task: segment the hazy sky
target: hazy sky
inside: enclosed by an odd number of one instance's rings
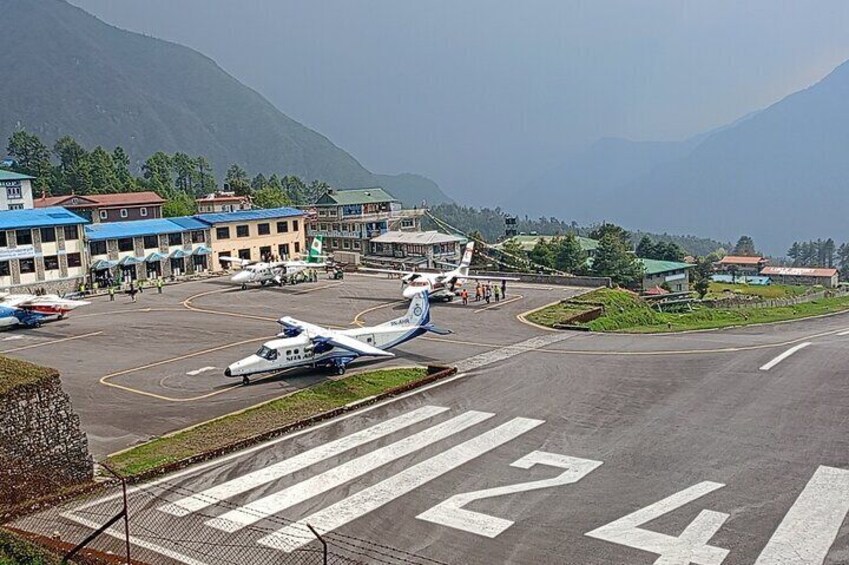
[[[285,113],[322,133],[377,173],[417,172],[435,179],[449,194],[469,203],[492,204],[500,193],[525,184],[541,170],[553,167],[564,153],[604,135],[638,139],[677,139],[724,124],[816,81],[849,56],[849,3],[845,0],[800,1],[764,0],[552,0],[499,2],[479,0],[422,1],[384,0],[71,0],[113,25],[191,46],[214,59],[229,72],[267,97]],[[488,193],[492,195],[476,202],[471,195]]]

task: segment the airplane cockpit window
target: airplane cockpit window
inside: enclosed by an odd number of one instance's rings
[[[278,355],[276,350],[263,345],[257,352],[256,355],[270,361],[276,360]]]
[[[415,287],[424,287],[428,286],[428,285],[427,281],[414,281],[410,283],[410,286]]]

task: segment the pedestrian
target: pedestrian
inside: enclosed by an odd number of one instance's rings
[[[143,287],[144,289],[144,282],[143,280],[139,280],[138,283],[138,293],[140,294],[144,292]]]
[[[500,301],[500,290],[498,286],[499,285],[493,285],[494,295],[495,301],[496,303]]]
[[[501,293],[502,297],[506,299],[506,288],[507,284],[506,279],[502,279],[501,284]]]
[[[163,290],[163,281],[161,277],[156,280],[158,294],[162,294]]]
[[[461,292],[462,301],[463,305],[468,305],[468,291],[464,288]]]
[[[491,300],[491,288],[489,284],[484,285],[484,295],[485,301],[488,305],[489,304]]]
[[[128,291],[127,291],[130,297],[132,302],[135,303],[136,301],[137,288],[135,287],[134,283],[131,279],[129,283]]]
[[[114,288],[113,286],[109,286],[108,291],[110,299],[110,302],[114,302],[115,298],[115,293]]]
[[[479,281],[476,285],[475,294],[475,302],[480,302],[482,294],[482,289],[481,284]]]

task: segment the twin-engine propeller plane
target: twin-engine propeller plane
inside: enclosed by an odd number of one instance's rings
[[[360,271],[401,275],[402,285],[402,296],[408,300],[426,291],[432,300],[440,299],[447,302],[453,300],[457,289],[466,280],[493,281],[515,281],[520,279],[509,277],[498,277],[475,275],[470,275],[469,270],[474,249],[474,242],[470,241],[466,246],[461,262],[450,271],[436,273],[403,271],[390,269],[368,268],[361,268]]]
[[[56,317],[61,320],[71,311],[79,307],[89,305],[91,302],[61,298],[57,295],[7,294],[0,296],[0,327],[7,328],[18,326],[31,327],[38,327],[49,318]]]
[[[445,335],[451,332],[435,327],[430,321],[430,308],[427,293],[419,293],[411,302],[404,316],[376,326],[342,330],[334,330],[303,322],[290,317],[279,318],[278,322],[283,328],[277,339],[266,342],[256,353],[232,364],[225,371],[225,377],[241,377],[244,384],[249,384],[251,375],[302,367],[330,368],[338,375],[344,374],[348,364],[359,357],[394,357],[387,349],[393,348],[428,332]]]
[[[220,256],[219,260],[239,265],[241,269],[230,278],[231,282],[240,284],[242,289],[246,289],[248,284],[256,283],[264,286],[270,282],[281,285],[286,277],[297,274],[308,268],[321,269],[328,265],[322,260],[326,257],[322,255],[322,236],[316,236],[305,260],[289,260],[270,262],[263,261],[259,262],[226,256]]]

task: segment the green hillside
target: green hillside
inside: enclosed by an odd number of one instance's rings
[[[408,204],[449,200],[432,181],[413,175],[384,176],[372,174],[350,155],[323,136],[284,115],[268,101],[218,67],[215,62],[190,48],[112,27],[62,0],[0,0],[0,12],[6,25],[6,33],[0,34],[0,67],[4,70],[0,88],[0,139],[5,139],[19,127],[40,136],[49,146],[60,137],[69,134],[85,146],[124,147],[136,167],[155,151],[207,156],[220,179],[230,163],[237,163],[251,173],[273,173],[295,175],[307,181],[320,180],[341,188],[383,184]]]

